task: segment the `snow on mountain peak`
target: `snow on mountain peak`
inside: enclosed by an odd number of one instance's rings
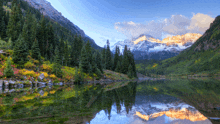
[[[129,49],[133,52],[137,53],[137,51],[141,52],[141,55],[143,55],[151,53],[155,53],[165,51],[173,53],[176,55],[176,53],[178,53],[183,50],[191,46],[196,40],[202,36],[201,34],[192,33],[188,33],[184,35],[180,35],[164,38],[162,41],[158,39],[156,39],[149,35],[140,35],[138,38],[130,40],[120,41],[111,46],[111,49],[114,53],[115,51],[116,46],[119,46],[121,52],[121,54],[123,50],[125,45],[127,45],[128,49]]]

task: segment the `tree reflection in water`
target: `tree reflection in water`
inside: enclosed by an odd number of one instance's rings
[[[38,94],[41,90],[41,89],[37,90],[25,91],[18,93],[13,93],[1,94],[0,99],[1,99],[0,108],[0,116],[2,120],[12,120],[12,121],[6,123],[13,123],[14,118],[14,121],[23,123],[24,121],[27,122],[50,122],[52,118],[52,122],[60,122],[63,120],[71,122],[75,122],[79,121],[80,123],[84,123],[89,122],[93,119],[96,113],[104,109],[106,113],[110,120],[111,107],[115,102],[117,106],[117,110],[120,114],[121,106],[125,105],[127,113],[128,113],[135,101],[136,87],[137,83],[130,82],[129,84],[120,88],[115,89],[105,92],[103,86],[99,85],[94,86],[94,85],[67,87],[68,86],[60,87],[49,88],[47,87],[42,89],[44,91],[43,95]]]

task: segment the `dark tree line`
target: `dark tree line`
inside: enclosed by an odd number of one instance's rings
[[[134,59],[134,57],[130,50],[127,49],[127,45],[126,44],[122,55],[120,52],[120,49],[117,45],[115,52],[114,57],[112,57],[109,45],[109,41],[107,41],[107,49],[105,46],[104,49],[102,51],[102,62],[101,60],[104,69],[112,70],[118,72],[126,74],[131,78],[133,77],[137,77],[135,64]]]
[[[63,66],[78,67],[81,72],[90,74],[91,77],[95,73],[99,78],[103,72],[103,69],[107,69],[127,74],[131,77],[136,77],[136,73],[134,61],[134,58],[130,51],[126,47],[122,56],[118,47],[113,59],[113,57],[108,44],[106,48],[103,49],[102,53],[92,48],[90,42],[88,41],[85,43],[80,35],[74,34],[73,36],[72,32],[61,26],[58,23],[54,22],[47,17],[45,17],[37,10],[29,6],[26,2],[19,0],[0,0],[0,28],[1,32],[0,35],[1,39],[7,42],[11,42],[11,49],[13,49],[13,53],[12,58],[14,63],[19,67],[23,67],[28,60],[28,55],[30,55],[33,59],[38,60],[41,65],[44,60],[49,61],[54,64],[52,72],[61,78],[62,74],[61,67]],[[2,6],[8,6],[11,10],[6,12]],[[9,6],[8,2],[12,2]]]

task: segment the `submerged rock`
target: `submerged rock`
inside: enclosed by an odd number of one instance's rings
[[[15,81],[10,80],[9,83],[10,84],[15,84],[17,82]]]
[[[40,78],[42,81],[44,78],[44,74],[42,74],[44,73],[40,74],[38,78]]]
[[[3,85],[3,80],[0,80],[0,87],[4,86]]]
[[[40,90],[39,93],[42,97],[44,95],[44,91],[42,90]]]

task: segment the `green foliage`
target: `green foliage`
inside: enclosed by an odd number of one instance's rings
[[[14,72],[11,66],[11,59],[12,58],[8,57],[6,65],[6,68],[4,70],[4,75],[9,78],[10,77],[14,76]]]
[[[28,69],[35,69],[36,66],[31,62],[29,60],[28,62],[24,64],[24,67]]]
[[[117,66],[119,60],[120,50],[118,46],[116,46],[115,54],[114,57],[113,70],[115,70]]]
[[[81,51],[80,64],[80,68],[82,72],[87,73],[88,73],[89,67],[89,63],[86,51],[85,46],[84,46]]]
[[[6,33],[6,29],[5,18],[6,17],[2,16],[2,20],[0,22],[0,36],[3,40],[4,39],[7,37]]]
[[[102,51],[102,60],[103,68],[106,69],[106,48],[104,47]]]
[[[107,69],[111,70],[112,68],[112,58],[110,49],[109,44],[107,44],[106,55],[106,69]]]
[[[64,48],[64,64],[65,66],[69,65],[69,52],[67,43],[66,41]]]
[[[75,78],[74,76],[75,82],[79,83],[81,80],[77,66],[75,72]]]
[[[22,30],[22,14],[20,6],[18,4],[14,3],[13,5],[12,3],[12,9],[9,20],[7,28],[7,35],[10,39],[11,37],[12,43],[12,47],[16,46],[15,45],[16,40],[18,39],[19,35]]]
[[[37,42],[36,38],[32,46],[31,51],[31,56],[32,58],[37,60],[40,61],[41,61],[41,57],[40,52],[38,41]]]
[[[125,45],[124,52],[123,53],[122,66],[122,73],[126,74],[128,72],[129,62],[128,54],[127,45]]]
[[[24,43],[23,36],[22,38],[21,34],[16,42],[15,46],[13,50],[13,53],[12,58],[14,62],[14,63],[18,64],[19,67],[23,67],[23,65],[29,60],[27,59],[28,51],[27,46],[25,41]]]
[[[102,64],[101,54],[97,51],[98,52],[94,53],[93,58],[93,62],[95,62],[95,64],[96,64],[98,69],[100,69],[98,70],[102,72],[100,73],[103,73],[103,69]]]
[[[63,67],[60,65],[60,58],[59,54],[59,50],[56,46],[55,52],[55,56],[56,55],[54,59],[54,63],[52,67],[52,73],[56,75],[58,77],[62,77],[63,72],[62,72],[61,68]]]
[[[131,64],[130,64],[128,69],[128,73],[127,74],[129,78],[133,78],[134,77],[133,70]]]
[[[117,65],[115,71],[117,72],[121,72],[121,65],[119,60],[117,63]]]

